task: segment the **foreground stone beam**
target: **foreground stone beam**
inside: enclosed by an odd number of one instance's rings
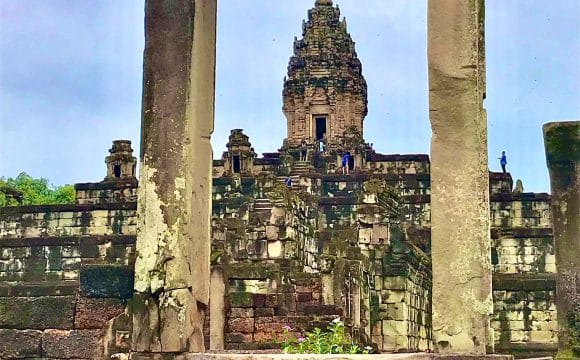
[[[555,243],[555,251],[557,268],[556,297],[558,324],[559,351],[564,353],[570,350],[570,330],[569,319],[576,311],[576,319],[580,319],[580,289],[578,285],[580,281],[580,121],[546,123],[543,127],[544,139],[547,163],[550,175],[552,220]]]
[[[488,319],[492,309],[490,251],[489,186],[487,144],[487,124],[483,101],[485,94],[484,16],[484,0],[429,0],[428,11],[428,50],[430,118],[432,131],[431,154],[431,208],[432,230],[433,302],[433,331],[435,347],[440,353],[486,354],[486,346],[493,346]]]
[[[211,166],[212,156],[210,137],[213,130],[214,108],[215,66],[216,0],[147,0],[145,7],[145,38],[140,173],[138,205],[137,256],[135,267],[135,285],[132,350],[140,352],[195,352],[204,350],[202,327],[209,296],[209,283]]]

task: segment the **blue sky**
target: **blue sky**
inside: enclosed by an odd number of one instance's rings
[[[143,34],[143,1],[131,0],[70,1],[66,0],[2,0],[0,4],[0,176],[16,176],[21,170],[58,184],[101,180],[105,174],[104,159],[113,139],[131,139],[138,154],[141,97]],[[498,154],[505,149],[512,177],[522,179],[526,191],[549,192],[541,128],[546,121],[580,119],[580,1],[574,0],[535,1],[522,0],[486,0],[487,81],[487,107],[489,126],[490,169],[499,171]],[[213,139],[215,157],[221,157],[230,128],[244,128],[258,152],[274,151],[281,145],[286,130],[281,91],[294,36],[300,36],[301,24],[314,0],[273,1],[268,0],[219,0],[216,103],[216,124]],[[430,127],[428,117],[426,39],[426,0],[365,0],[363,7],[360,0],[335,0],[346,19],[361,61],[369,92],[369,113],[365,122],[365,137],[382,153],[429,153]]]

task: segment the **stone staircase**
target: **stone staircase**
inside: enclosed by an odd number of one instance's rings
[[[298,175],[291,175],[290,177],[292,180],[292,184],[291,188],[296,188],[298,185],[299,180],[300,176]],[[277,182],[282,184],[285,185],[286,176],[277,176]]]
[[[298,175],[305,175],[309,173],[310,171],[310,166],[311,168],[310,162],[306,161],[296,161],[293,166],[290,174],[291,176]]]
[[[258,198],[254,200],[254,211],[259,212],[267,212],[272,210],[273,205],[269,198]]]

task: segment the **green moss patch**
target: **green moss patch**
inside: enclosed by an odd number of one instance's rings
[[[103,265],[97,266],[87,266],[80,269],[80,289],[82,294],[87,297],[100,298],[115,298],[128,299],[132,297],[133,292],[134,274],[133,270],[125,266]]]

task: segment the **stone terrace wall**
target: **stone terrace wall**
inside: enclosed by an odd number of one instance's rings
[[[382,266],[379,274],[375,274],[374,289],[375,305],[379,307],[375,312],[372,334],[374,342],[382,345],[378,348],[384,351],[427,351],[432,349],[431,295],[432,283],[431,265],[430,260],[420,249],[410,243],[401,241],[394,241],[391,246],[382,258]]]
[[[113,181],[107,181],[96,183],[81,183],[75,184],[76,198],[76,204],[101,204],[108,203],[131,202],[137,202],[137,191],[138,181],[134,178],[128,178],[126,179],[116,179]]]
[[[500,352],[515,353],[520,356],[553,354],[557,348],[557,322],[555,300],[555,278],[556,268],[554,250],[554,240],[551,226],[550,205],[550,198],[548,194],[536,193],[509,193],[509,186],[505,185],[503,192],[492,194],[491,205],[492,230],[491,234],[492,250],[494,313],[491,321],[495,332],[496,350]],[[501,186],[495,186],[500,192]]]
[[[316,326],[324,328],[334,317],[344,315],[340,307],[323,303],[323,286],[320,274],[307,274],[304,270],[314,271],[320,267],[314,235],[316,226],[316,209],[309,202],[289,193],[286,188],[277,184],[275,177],[265,176],[257,179],[245,178],[224,178],[214,179],[212,242],[212,267],[221,269],[226,290],[225,321],[222,331],[226,349],[237,350],[263,349],[278,347],[286,325],[295,329],[291,334],[297,335]],[[211,317],[206,323],[211,323]]]
[[[106,203],[97,205],[24,206],[0,209],[0,358],[61,358],[94,359],[104,358],[113,353],[129,350],[130,322],[126,301],[132,296],[135,235],[135,203],[116,204]]]

